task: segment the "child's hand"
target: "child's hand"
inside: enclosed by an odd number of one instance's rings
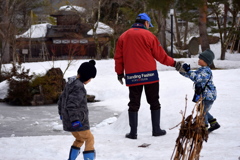
[[[190,64],[184,63],[182,66],[182,67],[187,73],[190,69]]]
[[[80,121],[75,121],[73,122],[72,123],[72,127],[75,128],[82,127],[82,125]]]

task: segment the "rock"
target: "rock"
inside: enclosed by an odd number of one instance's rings
[[[95,96],[93,95],[87,95],[87,102],[95,102]]]
[[[44,105],[44,97],[40,94],[36,94],[33,96],[33,100],[31,102],[32,105],[35,106],[40,105]]]

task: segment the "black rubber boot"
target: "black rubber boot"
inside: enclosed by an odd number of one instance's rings
[[[124,137],[132,139],[137,139],[137,132],[138,118],[138,112],[128,112],[129,116],[130,133],[126,134],[126,136]]]
[[[161,130],[160,125],[160,114],[161,110],[160,109],[158,110],[151,110],[151,114],[152,126],[152,136],[161,136],[166,134],[166,131],[165,130]]]
[[[208,132],[211,132],[219,128],[220,128],[220,126],[215,118],[209,121],[210,125],[210,128],[208,128]]]

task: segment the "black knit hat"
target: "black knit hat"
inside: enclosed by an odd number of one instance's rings
[[[214,53],[209,49],[206,49],[206,50],[199,54],[199,58],[206,62],[208,65],[209,67],[213,62],[213,60],[215,57]]]
[[[93,60],[88,61],[90,62],[85,62],[81,64],[78,70],[79,71],[77,71],[80,76],[80,80],[81,82],[85,82],[92,78],[95,78],[97,71],[95,67],[96,62]]]

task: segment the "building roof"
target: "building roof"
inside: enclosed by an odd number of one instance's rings
[[[72,15],[73,13],[77,14],[75,13],[81,14],[85,12],[87,10],[84,8],[79,6],[69,5],[64,5],[66,6],[61,6],[55,13],[51,14],[51,16],[56,17],[56,16],[67,15]]]
[[[82,7],[78,6],[70,5],[64,5],[66,6],[61,6],[59,9],[59,11],[74,11],[81,12],[81,13],[86,11],[86,9]]]
[[[42,23],[44,24],[36,24],[31,26],[27,31],[20,35],[17,35],[16,38],[41,38],[46,37],[47,32],[47,28],[52,26],[50,25],[52,24],[46,23]]]
[[[114,30],[109,26],[101,22],[98,22],[98,26],[96,30],[96,34],[105,34],[112,35],[114,32]],[[93,29],[92,29],[88,31],[87,34],[88,35],[93,35]],[[95,24],[96,27],[97,23],[97,21]]]

